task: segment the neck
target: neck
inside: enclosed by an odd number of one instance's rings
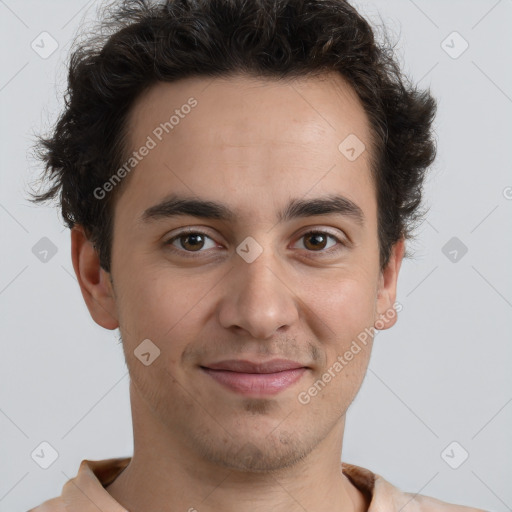
[[[313,512],[366,512],[369,507],[363,495],[342,472],[341,457],[344,417],[317,447],[297,464],[268,472],[254,472],[234,470],[205,459],[182,439],[177,439],[153,416],[144,408],[139,395],[131,393],[134,433],[134,454],[129,464],[113,483],[107,487],[107,492],[130,512],[165,512],[173,510],[208,512],[237,512],[241,509],[247,512],[273,511],[278,512],[302,512],[306,510]]]

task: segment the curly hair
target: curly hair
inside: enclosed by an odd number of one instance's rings
[[[349,82],[359,97],[367,115],[372,138],[371,171],[376,188],[380,269],[387,265],[392,247],[398,240],[412,238],[414,229],[425,213],[420,210],[425,172],[435,158],[436,148],[431,126],[438,106],[428,89],[418,90],[401,71],[386,32],[383,42],[378,43],[370,25],[346,0],[166,0],[158,2],[147,0],[122,0],[107,6],[98,31],[80,44],[76,40],[70,59],[65,105],[49,137],[37,136],[36,156],[46,164],[40,180],[49,182],[47,190],[33,195],[31,201],[40,202],[59,197],[61,213],[70,230],[75,224],[81,225],[90,241],[94,243],[103,269],[110,273],[113,217],[115,200],[124,188],[119,186],[103,200],[96,200],[92,192],[104,183],[126,159],[127,119],[132,106],[141,93],[159,81],[171,82],[188,77],[223,77],[241,73],[258,78],[279,79],[307,77],[337,71]]]

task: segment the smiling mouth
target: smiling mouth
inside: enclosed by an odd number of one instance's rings
[[[222,386],[240,394],[257,396],[268,395],[275,395],[296,383],[309,368],[300,363],[287,360],[279,359],[266,362],[255,362],[243,360],[233,360],[223,361],[205,366],[200,366],[201,370]]]

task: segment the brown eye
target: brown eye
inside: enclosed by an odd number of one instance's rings
[[[313,232],[308,234],[304,236],[305,242],[304,244],[307,249],[318,250],[324,249],[327,243],[328,236],[324,233],[317,232]]]
[[[318,230],[312,231],[303,234],[298,241],[301,242],[303,247],[298,247],[304,249],[310,253],[317,252],[319,256],[333,256],[338,254],[341,250],[345,249],[347,245],[342,238],[339,238],[329,232]]]
[[[192,251],[196,251],[202,248],[204,244],[204,237],[201,233],[192,234],[182,235],[177,239],[180,240],[180,244],[183,249]]]
[[[183,254],[197,252],[195,253],[206,252],[202,250],[216,247],[215,242],[206,234],[199,231],[194,231],[190,230],[190,231],[181,232],[167,241],[164,245],[170,246],[171,249],[176,252],[180,252]],[[207,246],[208,241],[210,241],[211,246]]]

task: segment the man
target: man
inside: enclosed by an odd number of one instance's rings
[[[66,483],[61,496],[32,509],[36,511],[260,511],[431,511],[468,512],[478,510],[403,492],[372,471],[340,461],[346,413],[360,387],[368,365],[375,329],[387,329],[397,321],[396,284],[413,220],[418,219],[423,176],[436,155],[431,129],[436,103],[428,93],[409,88],[389,53],[375,43],[370,26],[346,1],[319,1],[176,0],[157,4],[140,1],[120,3],[110,18],[111,38],[76,51],[70,65],[69,100],[51,138],[41,142],[52,188],[35,199],[39,201],[61,194],[62,213],[71,230],[73,264],[85,302],[94,321],[106,329],[120,329],[129,373],[135,449],[132,458],[82,462],[77,477]]]

